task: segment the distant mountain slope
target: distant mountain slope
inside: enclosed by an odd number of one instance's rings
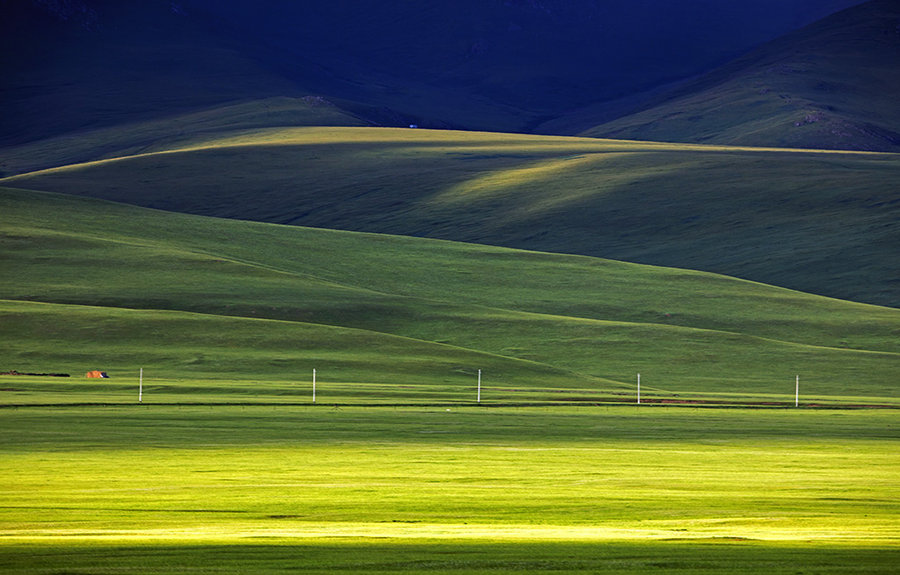
[[[262,131],[151,153],[33,173],[0,180],[4,185],[90,196],[181,212],[308,226],[412,235],[557,252],[583,254],[651,264],[706,270],[845,299],[900,307],[900,196],[896,193],[900,174],[899,155],[754,149],[467,132],[373,128],[300,128]]]
[[[225,135],[278,126],[365,126],[366,122],[327,100],[316,96],[306,96],[298,98],[282,97],[265,98],[211,107],[195,112],[169,115],[161,119],[138,121],[101,128],[88,129],[3,148],[0,154],[0,177],[66,165],[157,151],[219,139]]]
[[[4,75],[1,94],[4,113],[0,122],[0,145],[21,143],[109,126],[126,126],[145,120],[163,118],[216,106],[224,102],[243,101],[276,95],[301,97],[309,94],[299,86],[271,72],[238,49],[224,44],[204,25],[175,10],[175,2],[76,2],[14,2],[3,5],[5,19],[0,24],[0,61]],[[47,7],[54,7],[62,14],[47,14]]]
[[[589,136],[669,141],[838,149],[900,151],[900,106],[896,100],[900,90],[900,3],[895,0],[872,0],[862,5],[848,9],[770,43],[712,73],[684,86],[649,109],[599,125],[582,133]]]
[[[643,373],[647,393],[735,396],[791,393],[795,373],[810,374],[810,396],[895,396],[900,310],[834,300],[711,274],[594,259],[402,237],[363,234],[222,220],[162,212],[83,198],[0,188],[4,225],[0,245],[4,268],[15,272],[0,275],[0,359],[19,371],[81,371],[83,365],[100,362],[111,371],[136,373],[138,367],[152,365],[155,377],[239,379],[267,386],[274,379],[296,383],[298,374],[317,366],[329,381],[431,386],[434,393],[471,392],[476,368],[485,368],[492,385],[491,397],[541,393],[554,400],[599,393],[631,393],[635,371]]]
[[[322,96],[355,117],[380,125],[445,127],[521,132],[577,106],[622,97],[703,71],[819,15],[859,0],[758,0],[752,3],[711,3],[707,0],[603,2],[596,0],[481,0],[373,3],[361,0],[334,2],[179,0],[14,0],[3,4],[0,22],[0,102],[0,145],[24,143],[70,133],[190,113],[228,104],[277,97]]]

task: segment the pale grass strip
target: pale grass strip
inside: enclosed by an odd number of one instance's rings
[[[847,524],[831,527],[812,525],[800,528],[794,524],[797,518],[792,518],[788,526],[783,519],[755,518],[742,518],[726,520],[712,519],[677,522],[661,521],[644,521],[641,526],[592,526],[397,523],[355,523],[349,522],[319,523],[291,521],[271,521],[277,525],[270,527],[228,524],[172,529],[24,529],[0,533],[0,546],[39,541],[177,541],[186,543],[209,542],[237,542],[241,540],[265,538],[284,539],[371,538],[408,539],[559,541],[596,541],[731,540],[749,540],[765,542],[795,542],[804,541],[835,544],[858,544],[900,547],[900,525],[882,525]]]

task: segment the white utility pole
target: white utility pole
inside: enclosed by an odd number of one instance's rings
[[[142,386],[143,372],[143,368],[140,368],[139,381],[139,403],[142,403]]]
[[[799,375],[796,376],[795,393],[795,407],[799,407]]]
[[[480,403],[481,399],[481,369],[478,370],[477,395],[477,403]]]
[[[316,370],[315,367],[312,371],[312,402],[316,404]]]
[[[638,372],[637,377],[637,404],[641,404],[640,387],[640,375]]]

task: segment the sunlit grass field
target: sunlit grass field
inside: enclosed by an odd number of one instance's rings
[[[433,572],[574,572],[639,573],[652,569],[681,573],[892,573],[900,556],[898,508],[898,429],[894,410],[759,410],[645,406],[583,407],[419,407],[251,406],[136,406],[3,409],[0,418],[3,433],[0,499],[0,570],[5,573],[130,573]]]
[[[180,215],[68,196],[2,188],[3,227],[0,236],[0,371],[70,374],[71,378],[0,374],[0,572],[9,574],[370,572],[377,573],[585,572],[590,573],[893,573],[898,561],[898,310],[830,299],[712,274],[587,258],[401,237],[331,231]],[[86,370],[107,370],[110,379],[85,379]],[[796,374],[801,376],[800,407],[794,408]],[[636,374],[642,375],[642,405],[637,405]]]

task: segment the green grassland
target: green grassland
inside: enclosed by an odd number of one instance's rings
[[[369,573],[895,573],[900,557],[898,386],[900,372],[900,278],[897,274],[899,156],[893,155],[361,127],[393,112],[372,107],[390,101],[423,118],[442,117],[466,99],[456,90],[393,90],[375,70],[357,76],[352,65],[318,86],[359,102],[317,99],[248,55],[172,19],[175,6],[145,5],[143,25],[115,26],[39,73],[26,58],[10,76],[12,129],[1,157],[0,220],[0,553],[0,574]],[[519,125],[534,113],[467,100],[466,122]],[[801,111],[812,119],[800,131],[842,128],[798,93],[781,119]],[[48,28],[35,37],[17,30],[8,40],[51,54],[66,44]],[[148,89],[145,72],[171,58],[174,72]],[[517,89],[525,78],[509,68],[491,90]],[[141,49],[154,26],[165,32],[149,56]],[[92,114],[45,113],[57,100]],[[774,79],[759,96],[785,95]],[[94,368],[108,372],[110,379],[86,379]],[[800,407],[794,408],[794,384],[800,375]],[[407,45],[393,38],[384,57]],[[769,138],[776,123],[756,127]]]
[[[648,396],[790,401],[796,374],[802,376],[807,400],[857,403],[861,396],[878,403],[895,402],[900,314],[896,309],[845,302],[705,273],[637,265],[585,257],[548,254],[421,239],[280,226],[167,213],[69,196],[3,189],[3,267],[11,271],[0,282],[7,369],[40,373],[67,372],[79,375],[93,368],[133,378],[142,366],[159,379],[195,378],[246,381],[308,382],[312,369],[334,382],[368,384],[426,384],[445,389],[448,399],[458,400],[462,388],[470,399],[478,368],[495,390],[484,398],[535,400],[562,397],[552,389],[571,389],[572,398],[586,400],[632,393],[637,372]]]
[[[0,180],[4,185],[90,196],[179,212],[326,228],[420,236],[561,253],[572,253],[715,272],[844,299],[896,306],[900,299],[897,285],[898,203],[894,184],[900,176],[900,160],[895,155],[716,147],[482,133],[341,127],[267,129],[228,135],[216,132],[195,142],[136,155],[45,170]]]
[[[234,406],[139,406],[3,409],[0,503],[0,572],[22,574],[73,573],[165,573],[402,572],[472,573],[553,572],[638,573],[650,569],[675,573],[891,573],[898,558],[897,416],[891,410],[811,411],[710,410],[666,407],[441,408]]]
[[[0,384],[0,573],[39,575],[67,573],[398,573],[570,572],[615,573],[891,573],[898,559],[897,398],[899,310],[817,296],[708,273],[419,238],[318,229],[170,213],[97,199],[0,187],[0,371],[73,374],[71,378],[1,375]],[[792,409],[795,374],[801,374],[801,409]],[[643,405],[635,405],[635,373],[641,372]],[[105,369],[111,379],[87,380],[88,369]],[[482,404],[476,405],[476,376],[483,371]],[[311,369],[317,369],[317,402],[312,400]],[[138,372],[145,372],[140,404]]]

